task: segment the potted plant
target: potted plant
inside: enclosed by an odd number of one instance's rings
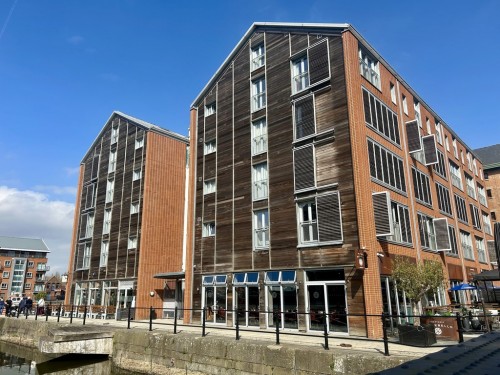
[[[396,282],[399,289],[404,290],[406,297],[410,299],[412,307],[413,315],[415,316],[414,325],[398,325],[399,341],[404,344],[423,346],[429,346],[436,342],[436,336],[433,324],[421,323],[419,318],[422,314],[422,308],[421,299],[428,293],[437,291],[438,287],[444,286],[445,282],[442,266],[439,262],[433,261],[428,261],[416,262],[404,257],[396,257],[394,264],[392,277]]]

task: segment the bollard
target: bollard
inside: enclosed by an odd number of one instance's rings
[[[85,325],[86,321],[87,309],[87,305],[84,305],[84,309],[83,320],[83,325]]]
[[[202,337],[205,337],[205,325],[206,313],[205,315],[206,311],[206,308],[203,308],[202,313]]]
[[[279,330],[279,325],[280,321],[279,317],[279,313],[275,313],[275,317],[276,317],[275,321],[276,329],[276,345],[280,345]]]
[[[236,320],[235,324],[236,328],[236,340],[239,340],[240,339],[239,330],[239,319],[237,310],[235,310],[235,314]]]
[[[179,307],[175,306],[174,313],[174,334],[178,333],[177,332],[177,320],[178,312],[178,308]]]
[[[464,341],[463,336],[463,330],[461,318],[459,311],[458,313],[457,311],[456,316],[458,331],[458,335],[459,337],[458,342],[461,343]]]
[[[74,312],[74,306],[72,303],[71,307],[70,318],[70,324],[72,324]]]
[[[389,356],[390,355],[389,353],[388,340],[387,333],[385,325],[385,322],[387,315],[388,314],[382,313],[382,326],[383,334],[384,350],[384,354],[385,356]]]
[[[324,339],[325,339],[324,348],[325,350],[329,350],[328,332],[327,320],[327,316],[325,310],[323,313]]]
[[[152,331],[152,327],[153,313],[153,306],[150,306],[149,327],[149,331]]]
[[[131,315],[131,306],[129,305],[128,309],[127,324],[127,329],[130,329]]]
[[[57,322],[61,321],[60,320],[61,310],[61,305],[59,305],[57,315]]]

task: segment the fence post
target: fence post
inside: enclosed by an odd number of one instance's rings
[[[72,324],[74,312],[74,306],[72,303],[71,307],[70,318],[70,324]]]
[[[275,312],[275,316],[276,334],[276,345],[280,345],[279,330],[280,318],[279,320],[280,315],[279,312]]]
[[[38,314],[38,310],[39,308],[37,303],[37,308],[35,310],[35,320],[37,320]]]
[[[461,317],[459,311],[458,313],[457,311],[456,316],[458,331],[458,335],[459,337],[458,342],[461,343],[464,341],[463,336],[463,331]]]
[[[61,310],[61,305],[59,305],[57,315],[57,322],[61,321],[60,320]]]
[[[84,305],[84,309],[83,320],[83,325],[85,325],[86,321],[87,309],[87,305]]]
[[[153,313],[154,309],[153,311],[153,306],[150,306],[149,327],[149,331],[152,331],[152,327]]]
[[[131,305],[129,305],[128,309],[127,324],[127,329],[130,329],[131,313]]]
[[[388,340],[387,333],[385,325],[385,322],[387,315],[386,313],[382,313],[382,326],[383,334],[384,350],[384,354],[385,356],[389,356],[390,355],[389,353]]]
[[[324,347],[325,350],[329,350],[328,332],[327,319],[327,315],[325,311],[323,313],[324,339],[325,340]]]
[[[202,337],[205,337],[205,328],[206,312],[206,308],[203,308],[202,313]]]
[[[235,311],[234,309],[234,314],[236,321],[235,320],[236,334],[236,340],[238,340],[240,339],[239,330],[239,324],[238,309],[236,309]]]
[[[178,312],[178,308],[179,307],[175,306],[174,313],[174,334],[178,333],[177,332],[177,322]]]

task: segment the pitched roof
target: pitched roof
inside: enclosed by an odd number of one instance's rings
[[[483,163],[483,168],[486,169],[496,168],[500,167],[500,143],[495,145],[489,146],[473,150],[476,154]]]
[[[30,238],[14,237],[0,236],[0,249],[15,250],[22,250],[44,252],[50,252],[43,239],[39,238]]]
[[[189,144],[189,138],[180,134],[173,132],[156,125],[134,117],[119,111],[114,111],[106,122],[101,130],[84,156],[81,162],[83,163],[88,156],[90,152],[94,149],[96,143],[103,135],[105,131],[108,126],[112,121],[115,116],[119,116],[133,123],[138,126],[150,131],[167,136],[182,142]]]

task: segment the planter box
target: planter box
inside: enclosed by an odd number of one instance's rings
[[[430,316],[428,317],[421,317],[421,323],[426,324],[433,324],[435,328],[434,332],[435,332],[437,338],[440,339],[447,340],[458,341],[459,336],[458,331],[458,327],[456,317],[451,316],[447,317],[443,316]]]
[[[398,325],[399,338],[399,342],[405,345],[418,346],[423,347],[430,346],[436,342],[435,328],[433,324],[423,324],[419,326],[407,325]]]

